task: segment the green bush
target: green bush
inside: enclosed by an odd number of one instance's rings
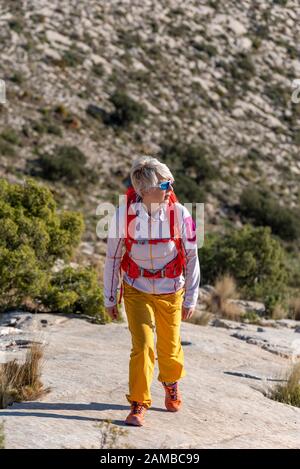
[[[257,188],[254,186],[248,186],[243,191],[240,197],[240,202],[239,209],[242,215],[257,226],[269,226],[274,234],[287,241],[292,241],[300,238],[300,214],[299,210],[291,209],[280,206],[276,200],[266,188]]]
[[[19,85],[21,85],[22,84],[24,80],[23,75],[21,72],[17,71],[15,72],[14,72],[12,76],[10,78],[11,81]]]
[[[19,19],[13,19],[9,21],[8,24],[11,29],[20,34],[21,33],[22,33],[23,28],[23,24],[21,20]]]
[[[32,123],[32,129],[36,131],[37,133],[42,134],[47,133],[59,136],[61,137],[63,135],[62,130],[61,128],[52,121],[50,117],[44,115],[41,121],[36,121]]]
[[[277,4],[281,6],[286,6],[288,0],[273,0],[273,4]]]
[[[205,199],[205,192],[203,188],[199,187],[196,181],[192,179],[188,176],[184,174],[177,173],[175,172],[175,176],[174,190],[178,199],[181,203],[188,202],[203,203]]]
[[[247,311],[241,318],[241,322],[245,322],[246,321],[252,324],[259,324],[260,320],[260,316],[254,311]]]
[[[285,294],[288,277],[284,262],[285,258],[285,252],[278,241],[271,236],[271,231],[269,227],[264,227],[254,228],[250,224],[246,224],[242,229],[224,235],[208,234],[205,239],[203,247],[199,251],[199,255],[201,266],[202,275],[206,283],[214,283],[219,275],[223,275],[227,274],[231,275],[236,279],[238,290],[248,299],[264,301],[276,293],[278,302]]]
[[[239,52],[230,62],[226,62],[223,60],[220,61],[220,65],[228,72],[230,73],[231,77],[235,80],[243,82],[244,85],[255,76],[255,72],[256,72],[254,64],[251,57],[248,53],[243,52]]]
[[[290,94],[289,90],[285,87],[278,83],[274,83],[272,84],[266,84],[264,88],[264,92],[267,97],[272,101],[277,110],[280,107],[286,109],[290,100]]]
[[[75,249],[80,241],[84,227],[82,215],[76,212],[63,211],[59,214],[56,210],[56,203],[49,189],[36,183],[33,179],[27,178],[24,185],[10,183],[4,179],[0,179],[0,306],[1,310],[11,307],[18,307],[27,297],[36,298],[46,289],[51,279],[51,269],[56,259],[61,258],[66,261],[70,260]]]
[[[68,266],[53,275],[50,282],[50,285],[45,293],[41,298],[44,304],[55,311],[57,310],[63,313],[83,313],[92,316],[96,316],[102,319],[107,319],[105,315],[104,300],[103,293],[99,286],[97,275],[95,270],[89,267],[80,268],[76,270]]]
[[[204,202],[205,198],[205,192],[209,187],[209,182],[219,176],[218,170],[208,161],[213,158],[217,150],[206,145],[183,145],[179,143],[168,144],[163,142],[161,145],[161,160],[171,167],[175,178],[174,189],[180,201],[187,202]]]
[[[0,156],[15,156],[16,152],[15,153],[15,149],[12,144],[9,143],[0,136]]]
[[[123,91],[118,90],[113,93],[110,100],[116,109],[105,119],[107,124],[118,127],[128,127],[132,123],[140,123],[146,115],[146,110],[142,105],[131,98]]]
[[[15,130],[11,128],[6,128],[8,129],[4,129],[1,133],[1,138],[6,141],[10,143],[15,145],[19,145],[20,143],[20,141],[18,135]]]
[[[200,42],[191,41],[191,45],[205,57],[205,55],[209,57],[212,57],[217,55],[218,51],[216,47],[212,44],[211,43],[207,43],[203,41],[199,43]]]
[[[104,75],[104,69],[102,64],[94,64],[92,67],[92,71],[96,76],[101,77]]]
[[[75,67],[82,64],[84,60],[85,56],[82,52],[76,49],[68,49],[70,50],[65,51],[62,57],[61,61],[59,61],[59,65],[63,67]]]
[[[61,145],[63,146],[56,146],[52,154],[44,153],[46,154],[40,154],[38,161],[40,168],[42,177],[52,181],[61,181],[70,185],[75,185],[83,182],[95,182],[96,176],[92,171],[86,167],[87,158],[81,150],[75,146]],[[34,167],[31,172],[32,174],[36,174],[36,170]]]

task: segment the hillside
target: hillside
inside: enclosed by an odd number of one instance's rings
[[[60,181],[51,182],[58,192],[57,196],[67,207],[82,204],[88,218],[94,216],[96,204],[120,190],[134,156],[144,151],[159,155],[164,143],[192,144],[201,148],[219,175],[207,192],[207,215],[217,224],[227,207],[237,203],[242,189],[251,182],[257,185],[266,184],[284,205],[294,207],[299,206],[299,182],[300,106],[291,102],[292,82],[300,73],[298,42],[299,38],[299,6],[297,0],[250,1],[186,1],[183,7],[179,1],[92,1],[88,2],[44,1],[42,6],[34,1],[11,2],[0,0],[1,50],[0,77],[6,81],[7,103],[0,108],[0,125],[4,132],[0,142],[1,174],[13,178],[20,177],[29,172],[28,162],[36,160],[37,154],[51,153],[56,145],[72,145],[82,151],[95,178],[86,191],[78,191]],[[139,105],[131,126],[113,126],[109,116],[115,108],[111,98],[116,91],[123,92]]]

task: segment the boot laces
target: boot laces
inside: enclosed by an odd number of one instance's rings
[[[177,383],[172,384],[174,385],[165,385],[172,400],[177,400]]]
[[[141,413],[144,407],[143,404],[136,401],[133,401],[132,403],[132,407],[133,413]]]

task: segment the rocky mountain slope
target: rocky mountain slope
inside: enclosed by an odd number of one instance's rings
[[[250,182],[264,182],[289,205],[293,206],[299,202],[299,180],[300,106],[291,102],[292,82],[300,76],[299,45],[299,5],[296,0],[248,1],[237,2],[233,0],[207,1],[188,0],[183,4],[176,0],[157,2],[150,0],[73,2],[69,0],[11,2],[0,0],[1,46],[0,76],[7,83],[7,104],[1,106],[0,120],[1,128],[13,127],[21,140],[14,159],[2,153],[1,168],[3,173],[23,168],[26,160],[32,158],[37,147],[45,151],[59,143],[76,145],[87,155],[90,167],[99,172],[99,184],[88,192],[91,202],[104,196],[107,185],[117,188],[120,176],[124,176],[134,156],[144,149],[157,153],[165,140],[177,137],[182,142],[208,146],[212,164],[221,171],[222,176],[213,186],[213,196],[228,203],[236,201],[242,188]],[[120,87],[124,87],[129,96],[145,107],[145,118],[128,131],[117,132],[86,112],[88,105],[95,105],[109,112],[113,106],[108,97]],[[62,124],[62,134],[41,133],[35,124],[41,121],[41,110],[54,108],[62,104],[67,118]]]

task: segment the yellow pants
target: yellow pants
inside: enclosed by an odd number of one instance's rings
[[[154,328],[156,328],[156,344],[159,369],[158,381],[174,382],[186,375],[184,364],[184,356],[180,334],[181,317],[182,313],[181,309],[184,295],[184,288],[170,294],[156,294],[144,293],[123,281],[124,304],[131,336],[132,345],[129,366],[129,392],[126,396],[128,402],[139,401],[149,408],[152,403],[150,386],[152,381],[155,363],[154,340]]]

